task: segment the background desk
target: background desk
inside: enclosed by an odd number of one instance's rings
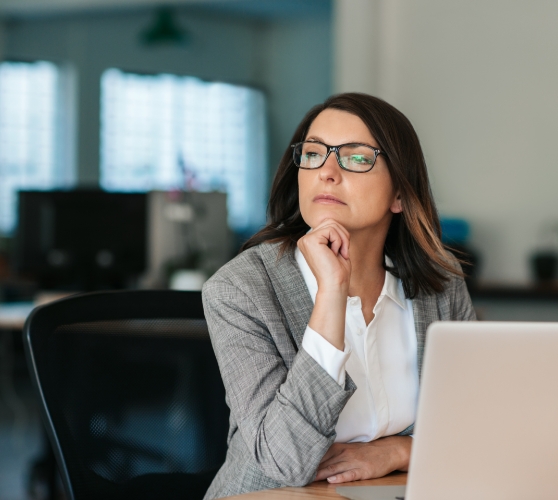
[[[22,330],[26,319],[36,305],[31,302],[18,303],[0,304],[0,329],[12,330]]]
[[[23,330],[26,319],[35,307],[66,297],[76,292],[43,292],[37,294],[33,302],[0,303],[0,330]]]
[[[287,487],[261,491],[230,497],[226,500],[308,500],[324,498],[333,499],[342,499],[346,498],[336,493],[336,487],[341,486],[405,485],[407,481],[407,473],[397,472],[382,478],[371,480],[353,482],[334,485],[330,484],[325,481],[316,482],[304,487]]]
[[[56,480],[54,458],[47,442],[39,416],[38,403],[31,385],[24,356],[21,332],[28,316],[37,305],[60,298],[61,293],[37,295],[35,302],[22,302],[0,303],[0,406],[0,448],[2,452],[0,459],[0,498],[27,498],[24,488],[36,491],[55,491]]]
[[[542,286],[543,285],[522,286],[486,285],[470,288],[470,293],[474,307],[477,312],[478,319],[492,321],[558,321],[558,286],[554,285]]]

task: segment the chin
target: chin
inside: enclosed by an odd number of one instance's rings
[[[339,210],[340,208],[344,209],[348,208],[345,206],[329,205],[311,204],[300,207],[303,220],[313,229],[323,223],[324,220],[331,219],[346,227],[351,224],[351,214],[344,210]]]
[[[337,215],[339,214],[326,213],[324,214],[316,214],[312,217],[309,218],[309,223],[306,218],[304,218],[308,225],[313,228],[318,226],[323,223],[326,219],[330,219],[335,221],[347,228],[348,221],[344,218]]]

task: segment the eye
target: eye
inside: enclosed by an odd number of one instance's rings
[[[351,163],[355,164],[364,165],[369,165],[373,163],[374,162],[374,158],[367,155],[351,155],[348,159]]]
[[[309,157],[312,156],[316,156],[323,155],[327,152],[321,144],[315,144],[308,142],[303,144],[302,153],[304,155]]]

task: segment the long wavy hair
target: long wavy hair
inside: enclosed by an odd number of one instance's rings
[[[308,112],[295,131],[290,144],[304,141],[314,119],[325,109],[343,110],[357,116],[364,122],[382,150],[395,188],[401,194],[403,211],[393,215],[384,246],[384,253],[393,261],[393,267],[385,268],[395,276],[401,279],[406,297],[412,299],[420,292],[428,294],[440,292],[451,274],[463,276],[456,259],[449,254],[441,241],[440,223],[430,187],[426,164],[417,134],[410,122],[400,111],[381,99],[362,93],[346,93],[331,96],[322,104],[317,105]],[[268,208],[268,223],[242,246],[241,251],[265,242],[281,242],[281,252],[295,250],[297,242],[309,229],[302,217],[299,206],[298,169],[293,161],[292,148],[288,145],[279,164],[272,186]]]

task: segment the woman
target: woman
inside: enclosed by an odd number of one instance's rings
[[[304,485],[316,479],[335,483],[376,477],[408,468],[426,329],[434,320],[472,320],[476,318],[458,265],[440,243],[440,228],[420,144],[411,124],[400,112],[382,100],[363,94],[350,93],[333,96],[313,109],[303,119],[281,161],[272,188],[269,206],[269,224],[246,243],[241,254],[218,271],[204,286],[203,297],[208,326],[225,385],[231,414],[228,455],[206,495],[207,499],[288,485]]]

